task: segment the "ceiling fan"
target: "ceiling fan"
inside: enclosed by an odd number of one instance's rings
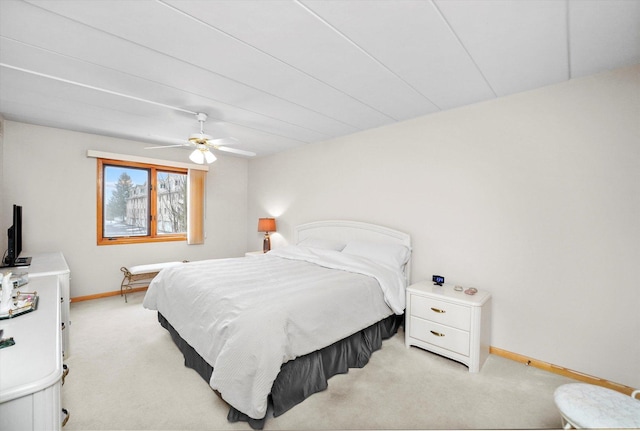
[[[190,154],[189,159],[195,163],[200,164],[209,163],[213,163],[216,159],[215,155],[211,152],[211,149],[252,157],[256,155],[256,153],[230,147],[223,144],[232,145],[236,142],[234,138],[214,138],[204,133],[204,124],[208,117],[206,113],[196,113],[196,118],[200,125],[200,132],[191,134],[187,140],[168,138],[162,138],[178,142],[176,145],[166,145],[150,147],[144,149],[152,149],[167,148],[183,146],[194,148],[194,151]]]

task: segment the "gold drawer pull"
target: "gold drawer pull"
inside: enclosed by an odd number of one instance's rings
[[[446,335],[432,330],[430,332],[434,335],[439,337],[443,337]]]
[[[431,310],[437,313],[446,313],[446,310],[442,310],[437,308],[431,307]]]
[[[64,415],[63,419],[61,423],[61,426],[64,427],[67,423],[70,417],[70,415],[67,409],[63,408],[61,410],[62,415]]]
[[[63,364],[62,384],[63,385],[64,385],[66,376],[68,375],[70,370],[66,364]]]

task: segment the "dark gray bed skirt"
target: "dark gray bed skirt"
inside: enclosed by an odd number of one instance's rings
[[[322,349],[297,358],[282,365],[281,369],[271,389],[270,402],[274,417],[279,416],[311,395],[326,389],[328,385],[328,379],[337,374],[347,373],[349,368],[362,368],[367,364],[373,352],[381,348],[383,340],[389,338],[395,334],[403,321],[403,316],[392,315],[348,337]],[[158,319],[161,325],[170,332],[172,338],[185,357],[185,366],[196,370],[205,381],[209,383],[213,369],[188,343],[184,341],[164,317],[158,312]],[[253,419],[231,406],[227,419],[232,422],[245,421],[254,429],[262,429],[267,418]]]

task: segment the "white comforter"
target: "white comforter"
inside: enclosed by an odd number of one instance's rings
[[[275,250],[263,256],[193,262],[162,270],[150,285],[143,303],[145,308],[158,310],[176,330],[214,369],[210,384],[231,406],[258,420],[266,415],[268,394],[283,363],[331,344],[394,313],[401,314],[404,308],[404,278],[401,273],[361,258],[336,252],[291,246],[281,250]]]

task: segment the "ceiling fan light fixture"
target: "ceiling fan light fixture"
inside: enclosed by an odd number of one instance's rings
[[[228,141],[232,144],[236,140],[233,138],[219,138],[215,139],[211,136],[204,133],[204,123],[207,119],[207,115],[203,113],[197,113],[196,117],[200,124],[200,133],[194,133],[190,135],[187,141],[181,140],[179,144],[175,145],[164,145],[160,147],[145,147],[150,149],[155,148],[163,148],[179,146],[183,146],[195,148],[188,157],[193,163],[200,164],[210,164],[216,161],[217,157],[210,151],[212,149],[234,153],[251,157],[256,155],[255,153],[219,145]]]
[[[203,152],[199,149],[196,149],[190,154],[189,159],[193,162],[199,164],[204,164],[205,160],[205,156]]]
[[[191,153],[189,157],[192,162],[199,164],[203,164],[206,162],[208,164],[212,163],[218,159],[212,154],[207,145],[203,144],[197,144],[196,149]]]
[[[217,159],[215,155],[210,151],[208,149],[205,151],[203,151],[204,156],[207,163],[210,164],[216,161]]]

